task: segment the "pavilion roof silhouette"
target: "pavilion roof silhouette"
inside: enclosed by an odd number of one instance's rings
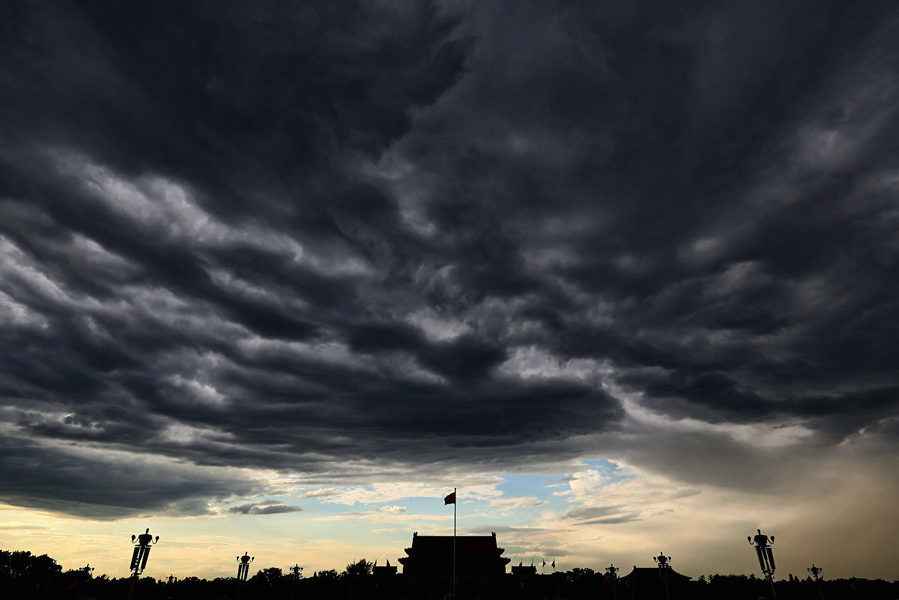
[[[413,534],[412,546],[405,549],[407,556],[399,559],[405,575],[435,577],[442,578],[450,576],[453,553],[453,536],[424,536],[417,533]],[[498,546],[495,533],[488,536],[459,536],[455,538],[458,577],[473,577],[502,575],[510,559],[502,556],[504,549]]]

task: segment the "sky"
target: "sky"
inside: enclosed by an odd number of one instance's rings
[[[148,527],[159,536],[146,575],[232,576],[237,553],[251,552],[259,566],[338,568],[357,558],[396,562],[414,533],[449,534],[454,521],[441,498],[457,487],[460,534],[496,534],[514,564],[556,560],[557,568],[647,565],[661,551],[686,575],[757,570],[746,536],[759,527],[776,536],[779,573],[803,575],[814,560],[827,575],[899,578],[899,119],[899,10],[893,2],[495,2],[491,0],[240,2],[13,2],[0,11],[0,547],[50,553],[70,569],[89,562],[109,575],[126,575],[132,535]]]

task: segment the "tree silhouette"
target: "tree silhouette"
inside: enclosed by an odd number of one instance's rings
[[[370,562],[363,558],[362,558],[357,561],[349,564],[345,567],[344,575],[351,577],[366,576],[372,574],[374,563]]]
[[[339,573],[335,570],[332,569],[328,570],[324,570],[316,572],[314,578],[315,579],[322,582],[333,582],[339,580]]]
[[[62,572],[62,567],[52,558],[45,554],[37,557],[28,551],[16,551],[12,552],[0,551],[0,573],[12,579],[28,579],[39,580],[48,579]]]
[[[251,583],[269,585],[274,585],[280,582],[284,577],[281,569],[276,567],[268,567],[257,572],[250,580]]]

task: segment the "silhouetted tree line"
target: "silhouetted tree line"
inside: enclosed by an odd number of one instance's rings
[[[319,571],[314,576],[300,579],[275,567],[261,569],[244,584],[231,578],[202,579],[188,576],[171,582],[146,577],[136,581],[126,578],[109,578],[104,575],[94,576],[89,569],[64,570],[54,559],[46,555],[37,556],[25,551],[0,551],[0,598],[48,597],[84,600],[131,599],[138,600],[239,600],[269,599],[275,600],[442,599],[447,593],[445,582],[415,582],[401,575],[381,577],[373,574],[373,563],[362,559],[349,564],[341,573],[335,570]],[[657,590],[635,594],[622,579],[616,583],[590,569],[576,568],[569,571],[521,578],[510,575],[491,581],[460,581],[457,592],[458,599],[517,598],[532,600],[554,599],[627,600],[641,598],[664,600]],[[899,583],[880,580],[842,579],[817,582],[791,577],[776,583],[778,600],[844,600],[855,599],[894,600],[899,597]],[[732,575],[703,576],[669,591],[671,600],[708,599],[756,600],[771,596],[767,582],[754,576]]]

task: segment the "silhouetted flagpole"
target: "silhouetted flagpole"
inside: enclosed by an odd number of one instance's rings
[[[453,550],[452,589],[453,600],[456,598],[456,536],[457,514],[457,506],[458,502],[457,497],[457,491],[455,487],[453,494],[454,500],[453,504],[454,508],[454,522],[453,545]]]
[[[456,578],[456,540],[457,518],[457,491],[454,487],[454,491],[450,494],[444,497],[444,505],[452,503],[454,507],[453,541],[452,548],[452,572],[451,593],[454,599],[455,598]]]

